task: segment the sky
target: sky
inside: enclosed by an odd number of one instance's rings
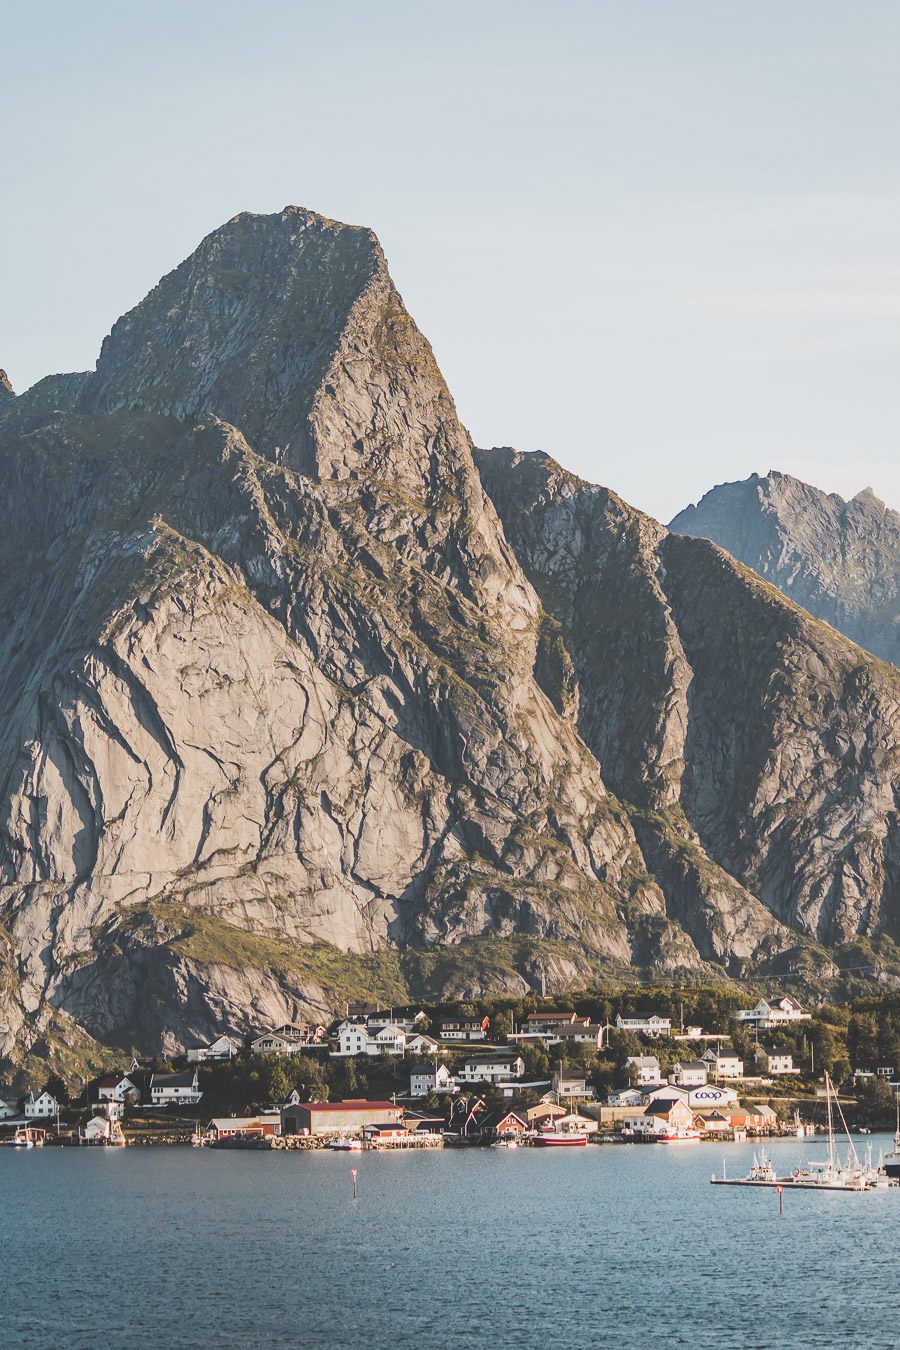
[[[0,123],[3,129],[0,228],[0,362],[19,393],[48,372],[90,368],[111,325],[216,227],[240,211],[272,212],[292,203],[377,231],[404,302],[429,340],[475,443],[542,451],[664,521],[718,483],[778,468],[848,497],[866,486],[900,510],[900,326],[900,6],[893,0],[590,0],[444,0],[329,0],[158,0],[0,1]]]

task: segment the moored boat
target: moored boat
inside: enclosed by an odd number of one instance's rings
[[[893,1149],[884,1156],[883,1167],[885,1174],[890,1178],[900,1178],[900,1096],[897,1096],[897,1118]]]
[[[578,1132],[571,1132],[537,1131],[531,1137],[531,1143],[537,1147],[561,1147],[586,1146],[588,1138],[586,1134]]]
[[[24,1148],[43,1147],[45,1131],[37,1127],[25,1126],[20,1126],[16,1130],[10,1143],[12,1147]]]

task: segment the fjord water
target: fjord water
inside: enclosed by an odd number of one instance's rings
[[[0,1345],[92,1350],[98,1343],[139,1344],[147,1350],[277,1350],[308,1345],[336,1350],[440,1350],[509,1345],[523,1350],[633,1344],[649,1335],[694,1350],[806,1350],[813,1347],[895,1348],[898,1341],[894,1265],[900,1234],[900,1190],[862,1195],[789,1192],[781,1219],[775,1191],[709,1186],[711,1172],[742,1175],[752,1160],[752,1145],[643,1146],[630,1145],[568,1150],[449,1150],[400,1154],[260,1153],[171,1148],[0,1150],[0,1193],[5,1229],[0,1277]],[[825,1151],[823,1141],[776,1141],[770,1150],[780,1172]],[[358,1199],[352,1200],[351,1165],[359,1169]]]

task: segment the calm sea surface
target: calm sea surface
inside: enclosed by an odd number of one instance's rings
[[[900,1304],[895,1273],[900,1231],[900,1189],[864,1195],[788,1193],[781,1220],[774,1191],[709,1186],[712,1171],[743,1175],[752,1160],[752,1145],[608,1146],[573,1150],[443,1151],[400,1154],[260,1153],[171,1148],[0,1150],[0,1346],[89,1350],[111,1344],[166,1350],[268,1350],[283,1347],[418,1350],[632,1346],[647,1343],[708,1350],[801,1350],[811,1346],[894,1350],[900,1343]],[[820,1140],[776,1142],[770,1149],[780,1171],[825,1151]],[[358,1199],[353,1201],[350,1166],[358,1167]]]

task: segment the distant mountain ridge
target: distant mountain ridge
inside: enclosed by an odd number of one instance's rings
[[[886,507],[868,487],[849,501],[772,470],[765,476],[719,485],[675,517],[668,527],[675,533],[710,538],[797,603],[884,660],[900,664],[900,514]]]

